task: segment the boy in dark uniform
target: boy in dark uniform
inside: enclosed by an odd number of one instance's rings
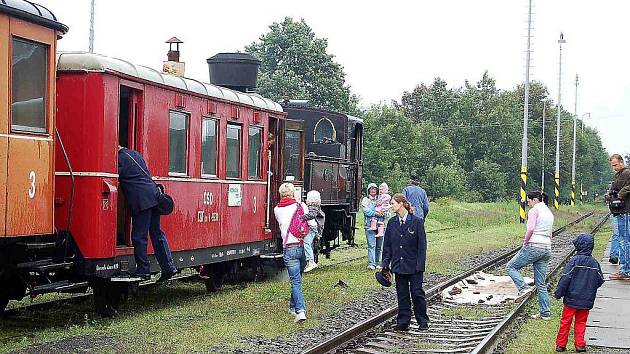
[[[411,320],[411,302],[413,302],[413,311],[420,330],[428,330],[428,319],[425,293],[422,287],[425,268],[427,243],[424,227],[424,220],[411,213],[411,206],[402,193],[397,193],[392,198],[391,202],[393,211],[396,215],[390,219],[384,236],[383,257],[382,266],[384,270],[390,270],[395,274],[395,278],[399,310],[398,312],[396,330],[407,331]]]

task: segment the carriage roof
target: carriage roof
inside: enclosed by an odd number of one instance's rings
[[[198,94],[245,105],[253,106],[261,109],[279,112],[283,112],[282,108],[279,104],[261,96],[255,93],[245,93],[214,85],[189,78],[180,77],[161,72],[148,67],[134,64],[124,60],[93,53],[79,52],[63,52],[58,54],[57,67],[57,71],[112,72],[121,73],[125,75],[151,82],[193,92]]]
[[[54,29],[64,34],[68,31],[68,27],[58,21],[57,17],[49,10],[43,6],[29,1],[21,0],[0,0],[0,13],[4,13],[14,17],[38,24],[46,27]]]

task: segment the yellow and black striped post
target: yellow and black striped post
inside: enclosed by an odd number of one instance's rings
[[[555,175],[555,181],[554,200],[554,207],[555,209],[559,209],[559,205],[560,203],[559,198],[560,180],[560,176],[559,172],[556,172]]]
[[[571,207],[574,207],[575,205],[575,184],[573,181],[572,185],[571,194]]]
[[[519,212],[520,218],[520,223],[524,223],[526,219],[526,194],[525,187],[526,189],[527,175],[527,169],[524,165],[523,167],[522,165],[520,177],[521,175],[520,184],[520,208]]]

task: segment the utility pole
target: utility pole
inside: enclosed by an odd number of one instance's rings
[[[575,99],[574,108],[573,131],[573,153],[572,162],[571,195],[571,207],[575,207],[575,191],[576,179],[575,181],[576,173],[576,141],[577,119],[577,104],[578,82],[578,76],[576,73],[575,86]]]
[[[91,6],[90,21],[89,42],[89,52],[92,53],[94,52],[94,22],[95,4],[95,0],[91,0]]]
[[[541,174],[541,192],[544,192],[545,184],[545,132],[546,110],[546,101],[543,101],[543,105],[542,126],[542,153]]]
[[[558,41],[559,47],[559,69],[558,92],[557,114],[556,133],[556,153],[555,170],[555,174],[554,207],[559,210],[559,206],[560,172],[560,129],[561,107],[561,91],[562,69],[562,44],[566,43],[563,37],[563,33],[561,31],[560,36]]]
[[[520,223],[524,223],[526,216],[525,210],[526,206],[526,196],[527,166],[527,152],[528,142],[527,138],[528,126],[529,98],[529,90],[530,86],[529,77],[530,57],[531,39],[531,26],[532,4],[532,0],[529,0],[528,22],[527,35],[526,63],[525,68],[524,106],[523,109],[523,126],[522,149],[522,159],[520,177],[520,207],[519,209]]]

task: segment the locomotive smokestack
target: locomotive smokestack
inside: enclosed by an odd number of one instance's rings
[[[185,72],[185,63],[179,61],[180,57],[179,44],[184,43],[176,37],[172,37],[172,38],[166,41],[169,45],[169,50],[167,54],[167,60],[163,64],[163,72],[178,76],[183,77]],[[173,49],[173,44],[175,44],[175,49]]]
[[[246,53],[219,53],[212,57],[207,59],[209,70],[210,81],[212,84],[225,87],[242,92],[254,92],[256,88],[258,71],[261,62],[255,57]]]

